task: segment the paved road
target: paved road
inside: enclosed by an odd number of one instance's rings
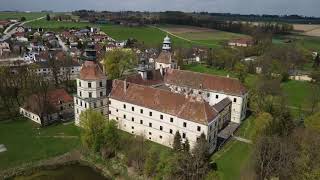
[[[59,35],[56,35],[56,36],[58,39],[59,45],[62,47],[63,51],[68,52],[69,50],[69,49],[61,39]]]
[[[1,39],[0,37],[0,41],[4,41],[10,38],[12,34],[16,33],[16,29],[12,27],[19,26],[19,25],[22,26],[27,23],[40,20],[45,18],[45,16],[42,17],[38,18],[22,22],[18,22],[10,25],[10,26],[5,29],[4,34],[2,37]]]

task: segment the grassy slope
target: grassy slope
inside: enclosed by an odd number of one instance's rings
[[[49,126],[49,127],[39,129],[38,126],[29,120],[24,119],[26,118],[21,118],[21,119],[12,121],[0,122],[0,144],[3,144],[7,147],[8,151],[0,154],[0,170],[8,168],[32,161],[38,160],[65,153],[79,146],[79,138],[56,138],[51,136],[79,136],[79,132],[77,128],[72,124],[68,125],[61,125],[63,124]]]
[[[291,106],[299,107],[301,105],[307,100],[308,96],[308,92],[310,92],[310,89],[311,85],[309,82],[295,81],[289,81],[285,83],[282,83],[283,92],[285,93],[284,95],[286,96],[288,100],[288,104]]]
[[[45,13],[35,12],[27,13],[21,12],[15,13],[17,12],[0,12],[0,20],[11,19],[18,19],[18,21],[21,17],[25,17],[28,20],[35,19],[46,15]]]

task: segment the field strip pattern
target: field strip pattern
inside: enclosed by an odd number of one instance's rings
[[[165,29],[154,26],[150,26],[150,27],[155,28],[164,32],[170,35],[183,40],[190,42],[190,43],[199,44],[211,46],[213,46],[220,47],[216,44],[212,44],[208,43],[199,42],[184,38],[185,37],[182,37],[170,32],[170,31],[165,30]]]

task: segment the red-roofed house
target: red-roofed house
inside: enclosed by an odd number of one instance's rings
[[[228,43],[229,46],[236,47],[249,47],[254,45],[254,42],[252,38],[240,38],[238,39],[230,40]]]
[[[20,109],[20,113],[31,120],[35,122],[44,126],[60,120],[64,120],[68,118],[73,116],[73,100],[71,96],[63,89],[56,89],[48,91],[47,93],[38,94],[34,94],[29,97],[24,104]]]

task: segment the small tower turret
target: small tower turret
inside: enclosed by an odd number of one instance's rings
[[[162,49],[164,51],[171,51],[171,40],[168,35],[164,38]]]

